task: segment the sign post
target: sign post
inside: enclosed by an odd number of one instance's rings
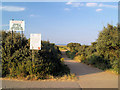
[[[13,29],[12,31],[12,44],[13,42]]]
[[[30,50],[32,50],[32,60],[34,63],[34,54],[35,54],[34,50],[41,50],[41,34],[30,34]]]
[[[10,20],[10,31],[13,31],[11,30],[16,31],[24,31],[25,29],[25,21],[21,20],[22,21]]]
[[[32,47],[32,62],[36,61],[34,59],[34,54],[35,56],[34,51]]]
[[[10,31],[12,31],[12,44],[13,42],[13,32],[16,31],[21,31],[22,32],[22,36],[20,37],[22,37],[21,42],[21,47],[22,49],[23,41],[22,43],[23,39],[23,33],[25,29],[25,21],[21,20],[18,21],[13,19],[11,20],[10,21]]]

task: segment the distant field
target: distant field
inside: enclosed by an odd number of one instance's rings
[[[60,51],[65,50],[70,50],[68,49],[70,48],[65,45],[56,45],[58,46]]]

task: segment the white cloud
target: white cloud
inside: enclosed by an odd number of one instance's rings
[[[117,8],[118,6],[111,5],[99,4],[99,7],[103,7],[112,8]]]
[[[73,8],[74,7],[78,7],[83,6],[85,5],[82,3],[72,3]]]
[[[71,2],[67,2],[66,5],[71,5],[73,3]]]
[[[75,2],[71,3],[73,2],[67,2],[66,5],[71,5],[73,7],[77,7],[84,6],[84,4],[83,3]]]
[[[96,12],[99,12],[103,10],[104,9],[96,9]]]
[[[26,9],[24,7],[12,6],[1,6],[0,9],[1,10],[12,12],[24,11]]]
[[[30,17],[34,17],[36,15],[32,14],[31,13]]]
[[[118,6],[116,5],[112,5],[100,3],[101,4],[97,3],[86,3],[86,4],[79,2],[75,2],[72,0],[68,2],[67,1],[66,5],[70,5],[72,7],[77,7],[79,11],[80,7],[86,6],[87,7],[93,7],[98,8],[97,10],[96,8],[96,12],[100,12],[104,10],[103,9],[104,8],[118,8]],[[68,8],[66,8],[63,10],[70,11],[70,9]],[[102,8],[101,10],[100,8]]]
[[[39,17],[40,15],[31,14],[30,17]]]
[[[95,7],[99,4],[95,3],[86,3],[86,6],[89,7]]]
[[[70,9],[68,8],[64,8],[65,11],[70,11]]]
[[[73,1],[74,3],[74,0],[70,0],[65,4],[67,5],[71,5],[72,3]]]

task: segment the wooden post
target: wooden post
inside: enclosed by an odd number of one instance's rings
[[[13,43],[13,27],[12,29],[12,45]],[[14,21],[14,19],[11,20]]]
[[[35,53],[33,49],[32,51],[32,61],[34,64],[34,60],[35,58],[34,57]]]
[[[12,48],[11,55],[12,57],[13,51],[13,28],[11,34],[12,35],[12,39],[11,48]]]
[[[13,43],[13,29],[12,31],[12,45]]]
[[[23,53],[23,32],[22,30],[21,42],[21,47]]]
[[[21,29],[22,31],[22,50],[23,48],[23,28]],[[22,21],[23,21],[23,20],[22,19]]]

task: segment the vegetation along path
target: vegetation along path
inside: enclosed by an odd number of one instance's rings
[[[61,52],[63,53],[63,57],[65,60],[65,65],[66,63],[69,67],[71,71],[71,73],[74,73],[77,77],[78,79],[77,84],[78,82],[82,89],[83,88],[118,88],[118,76],[114,74],[102,71],[102,70],[95,68],[91,66],[86,65],[82,63],[76,62],[78,61],[71,60],[68,58],[67,57],[65,53],[65,51]]]
[[[2,80],[2,87],[5,88],[117,88],[118,86],[118,76],[111,73],[105,72],[96,68],[94,68],[90,66],[77,62],[73,60],[71,60],[66,56],[65,51],[62,51],[63,56],[65,63],[66,64],[70,67],[71,73],[73,73],[77,76],[78,80],[74,81],[24,81],[8,80]]]

